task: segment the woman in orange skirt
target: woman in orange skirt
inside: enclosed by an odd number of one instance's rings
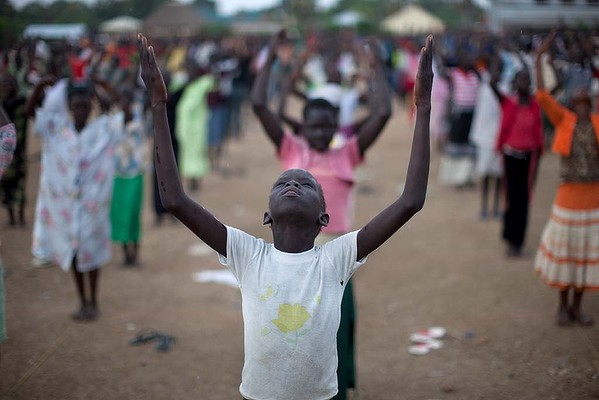
[[[538,86],[537,99],[541,108],[555,127],[555,135],[551,150],[561,156],[560,182],[549,220],[544,228],[535,261],[535,270],[547,285],[560,290],[560,304],[557,317],[557,325],[564,326],[575,324],[588,327],[593,325],[593,320],[582,312],[581,305],[584,291],[599,290],[599,114],[592,113],[592,101],[587,88],[574,89],[570,94],[568,108],[562,106],[545,90],[541,62],[542,54],[549,50],[555,36],[553,32],[543,41],[536,58],[536,69]],[[569,293],[573,292],[572,300]]]

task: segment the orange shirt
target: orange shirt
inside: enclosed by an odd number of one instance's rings
[[[552,146],[552,151],[566,157],[570,156],[572,140],[577,122],[577,118],[576,114],[567,108],[561,105],[545,90],[536,91],[536,98],[541,108],[555,127],[555,134]],[[599,143],[599,114],[591,114],[591,120],[598,143]]]

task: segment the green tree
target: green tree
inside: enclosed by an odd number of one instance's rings
[[[8,0],[0,0],[0,48],[7,46],[16,41],[22,28],[22,21],[16,18],[16,11]]]
[[[84,23],[89,26],[93,26],[97,25],[98,19],[91,8],[82,2],[75,2],[63,0],[58,0],[48,5],[45,11],[45,16],[44,20],[48,23]]]
[[[318,22],[318,15],[316,9],[316,0],[283,0],[282,7],[286,14],[294,18],[298,21],[298,28],[308,30]]]
[[[138,18],[144,18],[150,14],[160,6],[167,1],[165,0],[124,0],[129,5],[127,15],[129,15]]]

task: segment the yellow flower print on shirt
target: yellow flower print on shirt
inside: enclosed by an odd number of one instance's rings
[[[305,307],[299,304],[280,304],[278,311],[278,318],[270,321],[278,328],[278,331],[282,334],[284,341],[293,346],[294,350],[297,347],[299,338],[308,333],[311,329],[302,329],[306,323],[311,318],[311,314],[307,312]],[[275,331],[267,327],[264,327],[261,332],[261,336],[266,336]]]
[[[278,318],[272,321],[278,328],[281,332],[285,333],[296,332],[303,327],[306,322],[311,316],[304,307],[299,304],[289,305],[291,304],[281,304],[279,307]]]
[[[260,301],[264,302],[272,298],[278,294],[278,289],[279,288],[268,285],[264,293],[260,295]]]

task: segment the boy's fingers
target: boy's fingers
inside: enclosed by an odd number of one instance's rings
[[[155,65],[155,55],[154,51],[153,46],[149,46],[148,48],[149,56],[149,64],[153,66]]]
[[[433,40],[432,35],[431,35],[427,36],[425,47],[427,52],[427,53],[431,54],[432,52]]]
[[[145,38],[144,36],[140,34],[139,36],[140,54],[140,59],[142,63],[146,68],[147,65],[147,48],[145,44]]]
[[[432,35],[429,35],[426,40],[425,49],[424,47],[425,59],[426,67],[428,68],[432,67],[432,52],[433,40]]]
[[[144,36],[142,36],[142,43],[144,51],[144,53],[146,56],[147,58],[148,53],[148,49],[147,38]]]

